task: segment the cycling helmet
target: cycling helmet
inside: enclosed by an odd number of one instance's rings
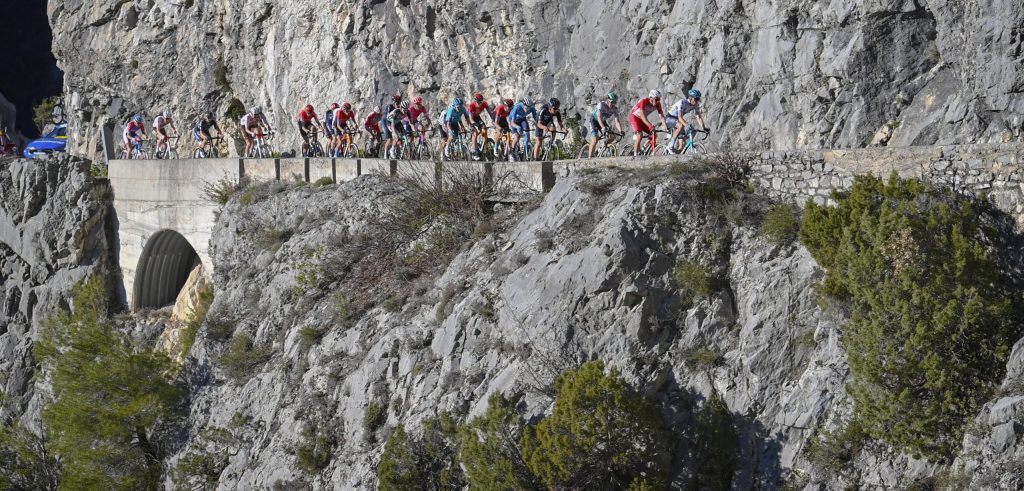
[[[482,101],[484,100],[484,96],[480,93],[478,92],[473,95],[473,96],[476,101]]]
[[[521,100],[522,104],[526,106],[533,106],[534,104],[533,100],[528,97],[523,97]]]
[[[617,94],[615,92],[611,91],[607,93],[607,97],[610,101],[614,103],[617,102],[618,98]]]
[[[133,120],[137,123],[143,123],[144,120],[142,116],[140,115],[135,115],[133,118]]]
[[[168,119],[172,117],[172,115],[171,111],[167,110],[169,111],[164,111],[162,114],[164,118],[168,118]]]
[[[251,108],[251,113],[255,115],[258,114],[259,114],[263,111],[261,109],[259,106],[255,106]]]
[[[334,110],[338,108],[339,106],[339,104],[337,103],[332,103],[330,107],[331,110]]]
[[[308,104],[307,104],[304,109],[307,112],[313,112],[314,110],[313,106]]]
[[[351,105],[349,102],[345,102],[341,106],[343,110],[347,111],[351,109]]]
[[[403,111],[408,111],[409,109],[409,102],[407,101],[401,103],[401,107]]]
[[[649,96],[651,98],[656,99],[660,99],[661,97],[661,93],[658,89],[654,89],[650,91]]]
[[[700,91],[696,89],[690,89],[687,94],[688,96],[693,98],[699,100],[701,99],[702,95]]]
[[[553,97],[548,100],[548,102],[549,106],[557,109],[558,108],[560,107],[560,103],[559,99]]]
[[[457,97],[453,100],[453,106],[458,107],[462,107],[464,103],[464,102],[461,98]]]
[[[214,119],[214,115],[212,112],[209,112],[205,113],[205,119],[208,120],[212,120]]]
[[[380,113],[381,111],[381,110],[380,106],[376,106],[373,108],[373,112],[376,113]]]
[[[420,96],[415,96],[413,99],[413,103],[418,104],[422,104],[423,102],[423,98]]]
[[[506,99],[505,98],[504,103],[506,106],[510,106],[514,105],[514,101],[511,99]]]
[[[400,102],[402,99],[402,97],[400,93],[396,93],[392,98],[393,102]]]

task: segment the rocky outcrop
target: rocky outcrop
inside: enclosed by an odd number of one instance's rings
[[[482,89],[490,98],[530,94],[537,98],[558,95],[569,107],[582,108],[613,88],[628,102],[658,86],[673,99],[694,85],[706,93],[709,120],[721,145],[779,149],[978,142],[1019,141],[1024,108],[1018,27],[1024,20],[1024,6],[1011,0],[858,0],[843,2],[704,0],[692,2],[650,2],[639,0],[611,3],[591,0],[502,2],[465,0],[346,2],[325,5],[307,0],[284,2],[230,0],[221,2],[62,0],[48,4],[56,54],[65,73],[72,114],[73,146],[80,153],[96,153],[96,128],[105,122],[122,123],[135,111],[151,115],[172,107],[184,121],[210,108],[225,116],[232,101],[266,106],[287,147],[294,147],[293,116],[307,101],[320,108],[333,101],[352,100],[361,114],[394,90],[424,94],[434,109],[453,95]]]
[[[34,400],[32,345],[45,321],[60,307],[66,307],[72,286],[80,280],[94,274],[111,277],[115,239],[111,204],[112,192],[109,186],[89,176],[90,162],[72,158],[46,160],[0,159],[0,310],[0,387],[9,404],[0,404],[0,418],[38,409],[38,400]]]

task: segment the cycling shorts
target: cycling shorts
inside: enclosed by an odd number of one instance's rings
[[[447,123],[448,129],[452,136],[457,136],[461,134],[461,129],[459,123],[456,121],[451,121]]]
[[[300,130],[300,134],[304,140],[308,139],[308,134],[312,131],[313,125],[312,121],[306,122],[300,120],[296,122]]]
[[[653,127],[644,123],[641,119],[636,116],[631,114],[630,117],[630,123],[632,130],[636,133],[648,133],[653,131]]]
[[[669,114],[670,115],[666,115],[666,128],[669,130],[674,130],[679,120],[678,118]]]
[[[510,126],[508,120],[505,118],[498,118],[496,121],[497,126],[501,129],[505,131],[509,131]]]
[[[486,126],[485,122],[483,120],[480,115],[476,115],[471,117],[471,122],[473,126],[479,130],[485,128]]]
[[[595,137],[600,136],[602,133],[601,127],[598,120],[595,118],[591,117],[589,122],[590,130],[590,136]]]

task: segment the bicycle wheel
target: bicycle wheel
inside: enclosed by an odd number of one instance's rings
[[[417,147],[417,158],[424,160],[434,160],[434,153],[432,147],[426,142],[420,142]]]
[[[200,159],[205,158],[205,154],[201,148],[199,149],[195,149],[193,153],[193,158],[198,159]]]
[[[549,148],[550,155],[543,160],[560,160],[564,159],[568,157],[568,152],[565,147],[561,140],[554,140]]]

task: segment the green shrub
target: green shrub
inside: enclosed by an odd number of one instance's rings
[[[485,489],[497,491],[514,491],[522,489],[537,489],[539,486],[522,457],[518,443],[522,433],[523,421],[510,402],[501,393],[495,393],[490,398],[487,412],[482,416],[474,419],[460,429],[461,452],[460,456],[469,481],[474,489]]]
[[[522,455],[529,469],[548,488],[604,489],[614,482],[622,486],[642,478],[648,486],[664,487],[671,455],[668,443],[670,436],[664,432],[659,408],[627,385],[615,369],[605,375],[603,362],[584,363],[579,369],[562,373],[556,381],[557,395],[552,414],[544,418],[534,427],[527,427],[522,436]]]
[[[204,184],[203,194],[206,199],[212,202],[224,206],[234,194],[241,190],[244,186],[236,180],[226,177],[217,181]]]
[[[334,307],[339,317],[343,320],[348,319],[351,314],[351,303],[350,301],[343,291],[339,291],[334,294]]]
[[[423,489],[424,479],[422,469],[419,468],[417,454],[413,442],[405,431],[404,427],[400,425],[388,439],[385,445],[381,460],[377,468],[378,483],[380,491],[415,491]]]
[[[299,467],[309,474],[313,475],[317,474],[326,467],[330,462],[332,457],[331,452],[334,445],[333,440],[326,435],[322,434],[318,434],[314,435],[312,429],[308,428],[303,432],[303,441],[297,446],[296,451]]]
[[[219,343],[223,343],[231,338],[234,332],[235,327],[235,323],[226,317],[216,316],[210,316],[208,313],[206,321],[206,338],[211,341]]]
[[[823,207],[808,202],[800,233],[801,240],[827,271],[821,291],[849,302],[851,314],[844,341],[853,380],[849,389],[855,403],[855,417],[869,436],[936,461],[950,458],[960,446],[965,424],[990,397],[1002,378],[1011,345],[1022,335],[1022,294],[1005,272],[1018,266],[1000,266],[994,253],[1005,241],[999,220],[986,204],[960,197],[915,180],[903,180],[894,175],[886,183],[874,177],[857,177],[851,190],[835,194],[837,207]]]
[[[679,260],[676,265],[674,275],[678,286],[685,289],[689,295],[691,301],[700,297],[707,297],[719,289],[719,282],[717,278],[709,268],[698,263],[686,260]]]
[[[57,489],[60,476],[60,466],[55,456],[49,451],[46,439],[24,428],[16,421],[7,422],[0,418],[0,470],[0,489],[10,490]]]
[[[320,178],[314,182],[314,186],[321,187],[334,184],[334,180],[330,177],[325,176]]]
[[[386,442],[377,473],[380,490],[419,490],[426,489],[455,491],[465,489],[466,481],[457,458],[457,427],[455,422],[444,412],[439,418],[429,418],[424,421],[422,438],[413,438],[400,425]],[[487,489],[475,487],[472,489]]]
[[[704,403],[697,417],[696,433],[693,444],[690,448],[691,456],[696,464],[691,489],[731,490],[733,476],[737,466],[739,436],[734,424],[733,417],[718,393],[714,392]]]
[[[724,356],[718,351],[710,349],[700,349],[687,352],[686,361],[692,366],[701,369],[710,369],[721,365],[724,361]]]
[[[862,429],[856,421],[852,421],[833,431],[822,431],[811,437],[803,451],[809,460],[818,468],[833,474],[840,474],[845,468],[849,466],[861,451],[867,438]]]
[[[156,487],[162,472],[163,449],[151,441],[151,433],[156,425],[170,416],[182,396],[181,390],[167,378],[173,362],[161,353],[148,351],[118,327],[107,315],[111,297],[102,279],[94,277],[75,286],[73,290],[73,311],[56,314],[46,325],[42,340],[34,346],[36,359],[41,360],[52,382],[53,401],[43,410],[43,421],[52,438],[51,447],[61,458],[61,489],[134,489]]]
[[[238,121],[245,115],[246,111],[245,107],[240,100],[236,98],[232,98],[229,103],[224,113],[227,119],[231,121]]]
[[[44,132],[45,127],[53,123],[53,111],[57,106],[61,104],[62,96],[59,95],[44,99],[34,108],[34,115],[33,120],[40,132]]]
[[[799,223],[795,207],[789,204],[779,204],[772,207],[765,215],[762,225],[763,232],[776,243],[787,243],[796,239],[799,229]]]
[[[250,377],[258,367],[270,359],[272,351],[269,347],[255,347],[251,336],[246,333],[241,333],[234,336],[226,351],[221,357],[219,361],[229,377],[238,382]]]
[[[378,402],[372,402],[367,407],[364,413],[363,423],[364,429],[368,432],[373,432],[383,425],[386,421],[387,415],[386,407]]]

